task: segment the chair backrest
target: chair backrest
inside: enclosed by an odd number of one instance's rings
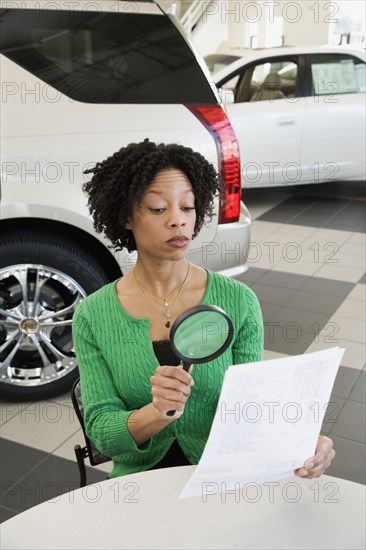
[[[282,85],[282,80],[280,76],[276,73],[269,73],[260,87],[253,95],[250,101],[257,101],[268,100],[281,99],[285,97],[285,96],[281,89]]]
[[[73,405],[75,411],[81,426],[84,436],[86,447],[88,457],[91,465],[94,466],[107,462],[111,460],[111,458],[104,455],[95,447],[94,443],[90,440],[85,431],[84,420],[84,411],[81,394],[80,383],[80,379],[77,379],[74,383],[72,388],[71,397]]]
[[[249,82],[244,78],[242,77],[237,86],[235,92],[235,103],[248,102],[256,91],[256,85],[251,82]]]

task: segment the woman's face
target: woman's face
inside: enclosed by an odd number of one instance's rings
[[[182,259],[185,255],[193,234],[196,220],[195,199],[190,182],[184,173],[176,169],[167,169],[158,173],[146,189],[140,203],[134,206],[126,228],[132,230],[136,242],[138,253],[161,259]]]

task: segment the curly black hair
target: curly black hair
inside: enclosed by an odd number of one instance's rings
[[[92,179],[83,185],[83,189],[88,195],[88,206],[94,221],[94,228],[99,233],[104,233],[116,250],[120,250],[125,246],[129,252],[136,250],[136,243],[131,230],[124,228],[134,205],[139,204],[146,189],[160,170],[177,169],[184,173],[191,183],[195,198],[196,222],[192,239],[198,234],[206,218],[212,219],[214,200],[215,195],[222,193],[222,186],[220,178],[214,167],[198,152],[194,152],[191,148],[176,144],[156,144],[147,138],[141,143],[131,143],[103,161],[98,163],[91,169],[86,170],[84,174],[94,173]]]

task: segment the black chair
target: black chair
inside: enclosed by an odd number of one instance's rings
[[[74,383],[72,388],[71,395],[72,403],[83,432],[85,441],[85,446],[75,445],[74,449],[79,470],[80,476],[80,487],[83,487],[87,485],[85,459],[88,458],[91,466],[95,466],[107,462],[111,460],[111,458],[105,456],[99,451],[88,437],[85,431],[84,420],[84,411],[81,396],[80,383],[80,379],[77,379]]]

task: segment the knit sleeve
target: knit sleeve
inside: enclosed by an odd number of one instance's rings
[[[234,364],[248,363],[262,360],[263,354],[263,319],[258,299],[252,290],[245,286],[243,290],[244,297],[240,298],[243,306],[243,310],[242,319],[237,332],[233,346],[233,354]]]
[[[83,307],[85,302],[79,306],[74,315],[73,322],[73,338],[80,374],[80,383],[84,412],[84,421],[86,433],[100,452],[109,457],[120,455],[132,452],[140,453],[149,451],[152,443],[152,438],[138,446],[128,430],[127,425],[128,416],[135,410],[128,410],[124,402],[119,395],[115,387],[111,373],[93,334],[93,324],[88,319]]]

